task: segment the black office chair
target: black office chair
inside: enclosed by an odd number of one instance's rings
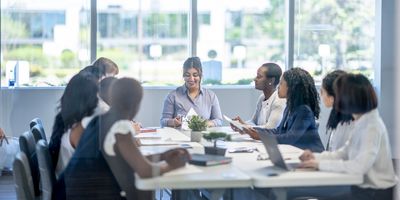
[[[42,121],[38,118],[34,118],[30,123],[30,129],[31,129],[33,134],[34,134],[36,142],[40,140],[40,139],[44,139],[47,142],[46,136],[43,125]],[[35,126],[37,128],[35,128],[36,130],[34,131],[32,130]]]
[[[45,133],[43,132],[43,128],[38,124],[34,125],[31,129],[31,131],[34,137],[36,143],[40,140],[42,139],[46,141],[47,142]]]
[[[34,137],[31,131],[27,131],[20,136],[19,139],[20,150],[25,153],[26,157],[28,158],[30,170],[32,177],[34,189],[34,193],[36,197],[40,195],[40,186],[39,188],[40,180],[40,176],[37,157],[36,152],[36,142]]]
[[[52,162],[49,151],[48,146],[46,141],[42,139],[38,141],[36,145],[36,149],[39,167],[40,175],[40,180],[42,188],[42,200],[51,200],[52,198],[52,194],[54,185],[56,181],[56,177],[53,168]]]
[[[17,197],[18,200],[34,200],[35,198],[33,183],[28,160],[27,157],[24,152],[19,152],[16,156],[14,161],[13,164],[14,178]]]

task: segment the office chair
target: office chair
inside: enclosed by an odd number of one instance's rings
[[[33,134],[34,134],[36,143],[38,140],[43,139],[46,141],[47,141],[46,136],[43,125],[42,121],[38,118],[34,118],[30,123],[30,129],[31,129]],[[36,130],[34,131],[32,130],[35,126],[37,128],[35,128]]]
[[[40,194],[40,189],[39,185],[40,180],[40,176],[37,157],[36,152],[36,144],[35,139],[31,131],[28,131],[24,133],[19,137],[19,143],[21,152],[24,152],[28,160],[34,188],[34,192],[35,196],[39,196]]]
[[[18,200],[34,200],[35,198],[33,183],[28,160],[27,157],[24,152],[19,152],[16,156],[13,164],[14,178],[16,191]]]
[[[48,146],[46,141],[42,139],[38,141],[36,145],[36,149],[39,167],[40,175],[40,180],[42,188],[42,200],[51,200],[52,198],[53,187],[54,187],[56,180],[55,171],[54,173],[52,162],[49,151]]]

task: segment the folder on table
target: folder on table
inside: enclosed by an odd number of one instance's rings
[[[211,166],[216,165],[227,164],[232,162],[232,158],[218,155],[200,154],[191,154],[191,159],[189,162],[190,164],[204,166]]]

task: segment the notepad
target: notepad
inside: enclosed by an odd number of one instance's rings
[[[232,162],[232,158],[218,155],[200,154],[191,154],[191,159],[189,162],[190,164],[204,166],[212,166],[216,165],[227,164]]]
[[[245,125],[241,124],[239,121],[233,120],[225,115],[222,116],[225,118],[226,122],[227,121],[231,124],[233,125],[242,131],[243,131],[243,130],[245,127]]]

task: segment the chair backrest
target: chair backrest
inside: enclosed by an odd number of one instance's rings
[[[26,157],[28,158],[30,170],[32,177],[34,189],[35,196],[39,196],[40,194],[39,181],[40,183],[40,176],[37,157],[36,152],[36,143],[33,135],[31,131],[27,131],[20,136],[19,140],[20,150],[25,153]]]
[[[31,131],[34,137],[36,143],[40,140],[42,139],[46,141],[46,136],[43,130],[43,126],[42,128],[39,124],[34,125],[31,129]]]
[[[42,139],[38,141],[36,145],[36,149],[39,167],[40,175],[40,180],[42,188],[42,200],[51,200],[52,198],[53,187],[56,181],[55,173],[53,169],[52,162],[49,151],[48,146],[46,141]]]
[[[43,124],[41,120],[42,119],[36,118],[34,118],[30,123],[30,128],[34,134],[36,141],[36,142],[40,140],[41,139],[45,139],[43,140],[47,141],[46,136],[44,129]],[[35,133],[32,129],[36,126],[36,128]]]
[[[24,152],[19,152],[16,156],[13,164],[14,178],[16,191],[18,200],[34,200],[35,198],[33,186],[33,183],[31,174],[29,164],[27,157]]]

